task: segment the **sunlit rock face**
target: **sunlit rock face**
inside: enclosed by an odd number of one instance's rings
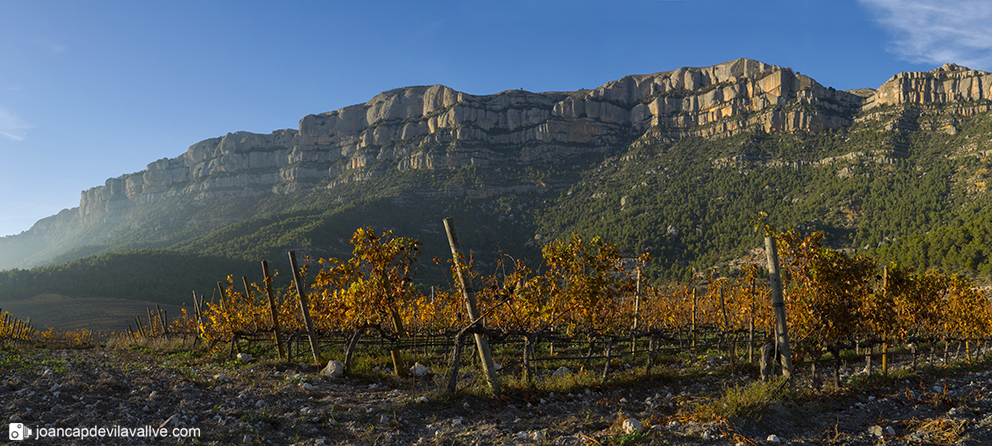
[[[992,99],[992,73],[974,70],[953,64],[946,64],[941,67],[927,72],[907,72],[896,74],[877,89],[874,95],[867,99],[864,107],[867,111],[877,107],[908,104],[921,105],[940,105],[956,102],[969,102]]]
[[[496,166],[508,163],[554,163],[591,152],[606,153],[636,141],[670,141],[692,136],[717,138],[747,131],[777,132],[818,131],[849,126],[859,112],[889,105],[942,103],[990,98],[992,74],[949,65],[927,73],[899,73],[876,90],[865,89],[857,94],[823,87],[814,80],[791,69],[746,59],[740,59],[709,67],[687,68],[652,74],[627,76],[592,90],[540,93],[512,90],[490,95],[470,95],[441,85],[407,87],[383,92],[365,103],[301,118],[298,130],[279,130],[267,135],[239,132],[195,143],[180,157],[153,162],[143,171],[119,177],[82,193],[79,214],[83,221],[97,221],[109,211],[181,195],[198,200],[259,196],[329,187],[348,179],[361,180],[362,172],[416,169],[449,169],[467,166]]]

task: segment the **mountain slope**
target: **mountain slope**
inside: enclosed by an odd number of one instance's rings
[[[429,264],[430,256],[447,257],[440,220],[454,214],[464,241],[481,262],[493,263],[500,250],[516,257],[536,257],[544,240],[574,232],[603,236],[629,254],[648,251],[656,257],[647,274],[654,278],[682,278],[690,269],[723,264],[759,245],[750,220],[765,211],[773,224],[825,230],[834,247],[854,247],[920,267],[940,266],[975,275],[992,270],[982,240],[988,238],[985,189],[992,128],[990,105],[992,74],[949,65],[927,72],[897,74],[875,90],[835,91],[789,69],[743,58],[718,65],[623,77],[593,90],[540,93],[510,91],[484,96],[468,95],[443,86],[409,87],[384,92],[364,104],[302,118],[297,129],[262,135],[238,132],[196,143],[178,157],[154,162],[144,171],[115,178],[82,193],[80,207],[41,221],[24,234],[0,239],[0,268],[26,267],[130,248],[148,247],[252,261],[283,258],[289,248],[321,256],[347,256],[350,231],[369,224],[424,241],[423,273],[433,282],[445,281],[441,268]]]

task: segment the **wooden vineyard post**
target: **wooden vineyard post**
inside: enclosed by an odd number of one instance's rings
[[[887,340],[883,342],[882,362],[882,366],[883,374],[887,376],[888,368],[888,356],[889,344]],[[886,264],[883,268],[883,302],[886,302],[888,297],[888,268]]]
[[[162,329],[163,335],[169,335],[167,324],[167,319],[165,311],[161,309],[157,303],[156,306],[156,313],[159,319]]]
[[[640,304],[640,292],[641,272],[641,268],[639,262],[636,268],[636,283],[635,290],[634,313],[634,319],[632,327],[632,333],[638,329],[639,322]],[[635,351],[636,349],[632,347],[632,351]]]
[[[200,310],[200,305],[199,300],[195,291],[192,292],[193,300],[194,314],[197,324],[198,336],[203,336],[204,334],[203,326],[202,321],[202,316]]]
[[[748,362],[753,364],[754,360],[754,321],[755,305],[752,300],[751,313],[749,320],[748,337]]]
[[[636,268],[635,296],[634,307],[634,319],[631,331],[631,351],[632,359],[636,354],[636,348],[637,344],[636,339],[636,334],[639,324],[640,302],[640,287],[641,277],[640,262],[638,261]]]
[[[268,263],[265,259],[261,263],[262,265],[265,288],[268,300],[268,304],[271,316],[271,320],[273,328],[274,336],[278,351],[279,359],[285,359],[285,354],[280,329],[277,312],[275,306],[274,295],[272,287],[272,278],[270,274]]]
[[[694,281],[693,284],[692,292],[691,323],[691,344],[692,350],[695,355],[696,352],[696,320],[697,298],[697,290]]]
[[[219,304],[221,311],[226,313],[227,309],[225,308],[224,299],[224,294],[225,296],[223,283],[218,281],[217,283],[217,287],[219,294]]]
[[[393,364],[395,376],[399,377],[406,376],[406,369],[402,357],[401,350],[393,348],[395,349],[390,349],[390,354]],[[391,307],[390,313],[396,333],[398,338],[405,336],[405,331],[402,319],[397,310]]]
[[[724,333],[723,336],[726,336],[729,326],[729,321],[725,299],[724,290],[721,286],[719,290],[720,303],[723,317],[723,329]],[[733,340],[728,347],[728,354],[731,365],[734,365],[736,361],[736,332]]]
[[[299,302],[304,319],[307,328],[314,361],[317,366],[320,366],[320,356],[318,342],[310,316],[308,299],[304,293],[303,280],[298,268],[295,251],[289,251],[289,256],[293,273],[294,283],[298,293]]]
[[[246,276],[242,276],[242,279],[243,285],[245,289],[245,296],[247,299],[251,299],[252,295],[247,278]]]
[[[479,318],[476,301],[476,292],[473,287],[471,277],[462,273],[462,251],[454,223],[450,216],[443,220],[454,262],[456,272],[471,321],[475,323]],[[495,394],[500,394],[500,387],[488,341],[482,333],[475,333],[474,335],[483,368],[486,374],[491,391]]]
[[[152,318],[152,310],[145,306],[145,315],[148,316],[148,337],[155,337],[155,319]]]
[[[532,335],[524,335],[524,342],[522,362],[522,366],[523,370],[524,380],[528,385],[532,383],[533,379],[532,372],[530,366],[530,362],[532,343]]]
[[[765,243],[773,308],[776,320],[776,341],[781,358],[784,377],[792,383],[793,368],[786,316],[782,288],[776,240],[774,236],[765,236]]]

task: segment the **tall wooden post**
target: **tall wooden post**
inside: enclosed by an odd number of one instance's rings
[[[751,312],[749,320],[748,345],[748,362],[753,364],[754,360],[754,326],[755,304],[752,299]]]
[[[168,322],[165,311],[161,309],[157,303],[156,305],[156,314],[160,322],[162,328],[162,332],[165,336],[169,334],[167,322]]]
[[[245,295],[246,299],[251,299],[252,295],[247,278],[246,276],[242,276],[242,279],[243,285],[245,289]]]
[[[697,298],[697,291],[694,278],[691,293],[692,302],[691,313],[691,345],[694,355],[696,352],[696,320]]]
[[[791,382],[793,369],[788,331],[782,287],[776,240],[774,236],[765,236],[765,243],[773,309],[776,319],[776,339],[778,350],[782,356],[781,360],[783,371],[783,376]]]
[[[152,337],[158,336],[158,331],[155,324],[156,317],[153,314],[150,308],[146,307],[146,312],[149,320],[149,324]]]
[[[724,290],[722,286],[718,288],[719,292],[720,302],[723,318],[723,329],[724,333],[723,335],[725,338],[730,327],[728,314],[726,306]],[[729,343],[728,350],[728,354],[731,366],[736,363],[736,350],[737,334],[734,332],[734,339]]]
[[[231,315],[227,314],[227,310],[225,304],[225,295],[223,283],[219,281],[216,283],[219,294],[219,306],[221,315],[220,319],[224,320],[228,324],[232,324]],[[234,326],[230,327],[232,332],[234,331]],[[232,343],[236,343],[236,339]]]
[[[450,247],[454,260],[457,277],[461,285],[463,295],[465,299],[469,316],[474,323],[480,316],[477,310],[476,293],[473,287],[471,277],[462,273],[462,251],[454,223],[451,217],[447,217],[443,221],[448,238]],[[500,387],[489,345],[487,340],[483,334],[475,333],[474,335],[484,371],[486,374],[491,391],[495,394],[500,394]]]
[[[641,273],[641,268],[639,262],[636,268],[636,283],[635,290],[634,313],[634,319],[632,328],[632,332],[636,332],[638,328],[639,324],[640,303]]]
[[[882,374],[887,376],[888,366],[888,352],[889,344],[888,340],[884,340],[882,344]],[[887,302],[888,282],[888,270],[887,266],[883,266],[882,283],[883,302]]]
[[[274,295],[272,287],[272,278],[270,274],[268,263],[265,259],[261,262],[262,266],[265,286],[265,290],[267,295],[269,308],[271,316],[271,322],[273,326],[274,335],[279,357],[279,359],[285,358],[285,354],[281,335],[277,312],[275,306]]]
[[[320,366],[320,355],[318,345],[318,341],[310,316],[308,298],[304,292],[303,279],[299,271],[295,251],[289,251],[289,256],[293,272],[294,282],[297,291],[301,309],[308,332],[315,365]]]
[[[198,297],[195,291],[192,292],[193,297],[194,307],[194,315],[196,319],[197,325],[197,335],[201,336],[205,335],[203,326],[201,308],[201,302],[202,298],[198,298]]]

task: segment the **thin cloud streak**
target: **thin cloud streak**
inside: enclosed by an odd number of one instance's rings
[[[901,58],[912,63],[929,63],[937,65],[950,62],[982,70],[992,70],[992,4],[986,0],[859,0],[874,13],[876,21],[891,33],[894,39],[889,50]]]
[[[26,138],[25,131],[34,127],[9,111],[2,107],[0,107],[0,136],[14,141],[24,141]]]

